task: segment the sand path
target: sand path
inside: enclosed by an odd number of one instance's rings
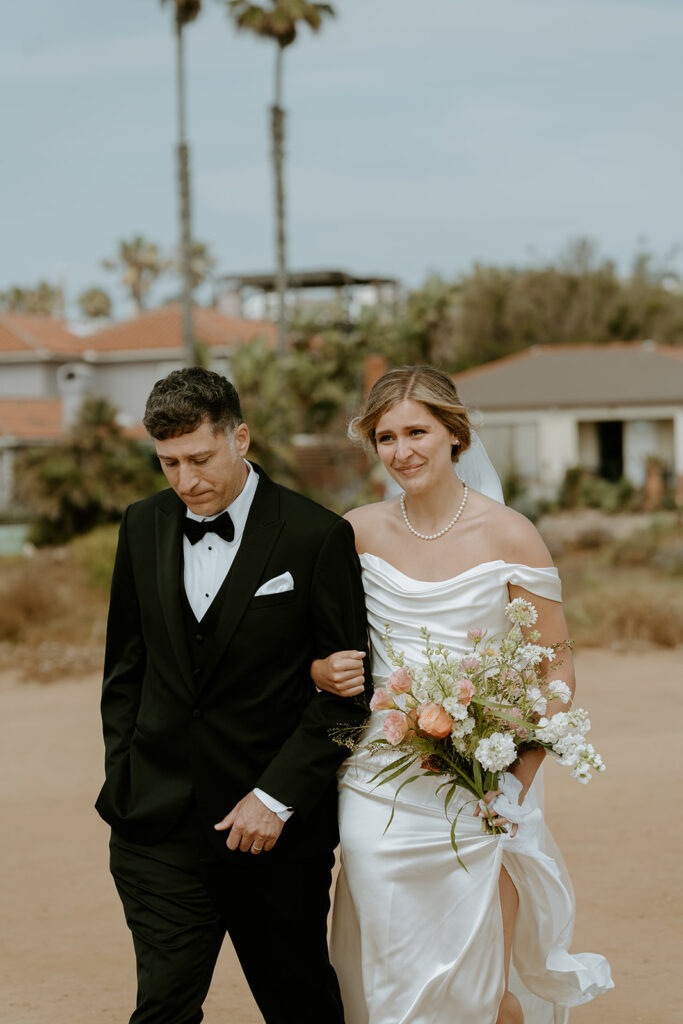
[[[12,1024],[122,1024],[128,1019],[134,992],[134,964],[130,941],[107,869],[107,831],[91,808],[102,775],[98,711],[98,681],[91,677],[42,686],[20,683],[6,672],[0,676],[0,791],[3,839],[0,855],[2,941],[0,1021]],[[610,958],[617,987],[614,992],[572,1014],[572,1024],[668,1024],[683,1019],[678,988],[683,949],[680,855],[683,826],[671,805],[683,767],[679,705],[683,658],[680,650],[633,654],[587,651],[577,657],[582,700],[591,708],[594,741],[610,770],[587,787],[581,787],[554,765],[546,773],[548,819],[572,873],[579,903],[574,949],[601,951]],[[261,1019],[242,980],[231,948],[225,944],[205,1011],[207,1024],[257,1024]]]

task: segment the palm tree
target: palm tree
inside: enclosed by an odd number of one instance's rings
[[[197,18],[201,10],[201,0],[161,0],[162,6],[171,1],[175,8],[174,17],[176,40],[176,75],[177,127],[178,131],[177,152],[178,180],[180,203],[180,244],[183,285],[183,336],[187,365],[196,365],[197,355],[192,326],[193,283],[192,260],[190,188],[189,183],[189,147],[186,139],[184,42],[183,33],[184,27]]]
[[[0,293],[0,310],[12,313],[25,313],[59,318],[63,316],[64,299],[60,285],[55,286],[42,279],[35,287],[29,288],[14,285],[5,292]]]
[[[123,270],[122,283],[128,289],[138,314],[144,310],[146,295],[161,273],[168,269],[169,263],[160,256],[157,244],[149,241],[137,234],[130,241],[120,240],[117,257],[102,260],[102,266],[109,270]]]
[[[320,30],[324,15],[334,16],[335,12],[331,4],[323,3],[313,3],[306,0],[270,0],[270,8],[244,0],[223,0],[227,5],[229,15],[234,21],[238,29],[250,31],[258,36],[276,41],[276,54],[274,100],[271,110],[271,132],[276,214],[276,248],[278,307],[278,342],[280,351],[284,352],[286,345],[286,330],[285,297],[287,281],[285,210],[283,175],[285,114],[282,104],[282,70],[284,50],[296,40],[299,25],[304,22],[315,32]]]
[[[194,289],[211,280],[217,261],[206,244],[195,239],[191,244],[190,253],[190,267],[192,287]],[[183,259],[185,254],[179,253],[173,263],[173,267],[184,272]]]
[[[112,303],[109,294],[102,288],[95,286],[82,291],[77,299],[77,303],[81,312],[86,318],[91,319],[110,318],[112,310]]]

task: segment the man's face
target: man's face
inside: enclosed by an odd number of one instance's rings
[[[213,425],[206,420],[194,431],[163,440],[155,440],[155,448],[163,471],[171,487],[192,512],[201,516],[212,516],[222,511],[236,498],[243,488],[247,477],[247,468],[243,461],[249,446],[249,430],[244,422],[232,431],[213,433]]]

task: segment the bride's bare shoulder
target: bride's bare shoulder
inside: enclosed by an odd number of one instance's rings
[[[390,499],[358,507],[347,512],[344,517],[350,522],[353,528],[356,540],[356,550],[360,553],[376,549],[378,541],[385,531],[387,526],[397,517],[397,499]]]
[[[486,525],[486,531],[495,541],[496,545],[501,551],[501,557],[507,562],[535,567],[544,567],[553,565],[551,556],[540,534],[532,522],[519,512],[496,501],[480,495],[482,502],[478,507]]]

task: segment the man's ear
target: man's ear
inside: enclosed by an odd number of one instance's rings
[[[249,429],[246,423],[242,422],[235,430],[233,437],[236,450],[239,456],[242,458],[246,457],[250,443],[250,434]]]

